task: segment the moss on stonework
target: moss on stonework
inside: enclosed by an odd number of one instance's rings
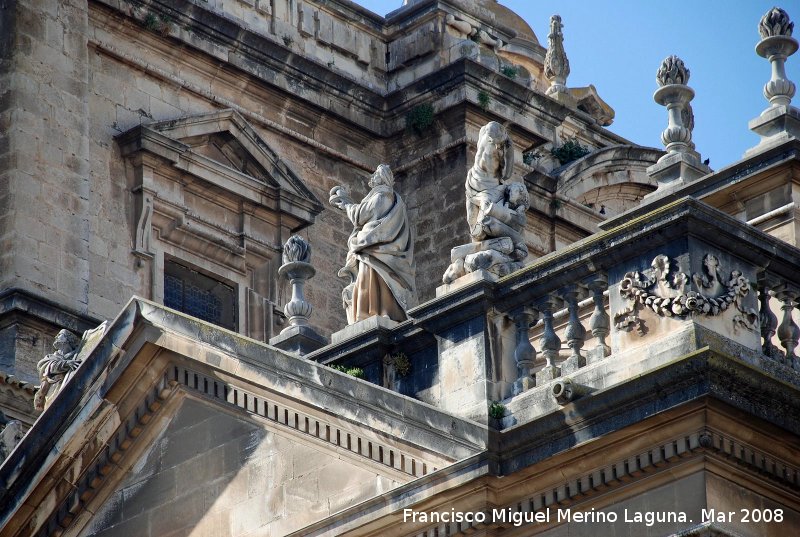
[[[433,106],[429,103],[423,103],[412,108],[408,113],[406,117],[406,126],[419,135],[424,135],[433,124],[434,122],[434,111]]]

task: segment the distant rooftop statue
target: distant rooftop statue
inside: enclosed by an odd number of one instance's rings
[[[59,331],[52,345],[56,352],[46,355],[37,365],[40,375],[41,383],[34,400],[34,405],[37,410],[45,410],[50,404],[52,400],[59,392],[62,386],[69,380],[80,365],[80,361],[77,356],[80,339],[70,331],[64,329]]]

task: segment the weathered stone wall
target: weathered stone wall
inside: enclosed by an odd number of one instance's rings
[[[83,533],[82,537],[160,537],[170,535],[186,535],[216,537],[233,537],[249,535],[285,535],[352,505],[393,488],[398,483],[366,465],[349,462],[346,455],[335,457],[307,441],[216,409],[201,401],[187,397],[164,432],[154,441],[139,463],[133,467]]]
[[[11,2],[0,8],[0,26],[2,57],[0,61],[0,222],[0,287],[5,293],[26,292],[57,305],[67,311],[88,317],[89,257],[91,230],[92,193],[89,178],[89,127],[87,119],[88,59],[86,44],[87,6],[84,0],[61,2]],[[47,348],[58,327],[20,313],[14,304],[3,310],[0,328],[5,343],[0,353],[3,362],[18,362],[20,366],[5,368],[30,381],[36,376],[34,364],[41,358],[41,347]]]

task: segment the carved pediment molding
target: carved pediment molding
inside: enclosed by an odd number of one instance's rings
[[[169,162],[175,168],[206,181],[213,185],[250,202],[283,212],[297,219],[296,227],[313,223],[314,218],[323,208],[319,201],[294,172],[258,134],[248,122],[235,110],[228,109],[216,112],[172,120],[140,125],[116,137],[124,157],[133,158],[144,152],[159,156]],[[197,138],[218,134],[228,134],[242,149],[252,165],[264,172],[255,177],[233,167],[229,159],[217,160],[202,153],[197,147]]]
[[[363,434],[357,426],[349,426],[340,418],[326,419],[317,414],[305,411],[301,405],[290,405],[276,397],[257,394],[240,386],[194,370],[178,363],[170,367],[167,372],[177,384],[194,393],[220,404],[239,409],[254,417],[264,420],[281,430],[288,430],[316,440],[336,450],[343,450],[350,456],[380,467],[403,481],[426,475],[455,461],[440,456],[422,455],[403,448],[400,444],[387,438],[383,441],[376,439],[374,435]]]

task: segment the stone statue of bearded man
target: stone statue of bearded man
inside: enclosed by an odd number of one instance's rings
[[[38,410],[44,410],[58,393],[63,385],[69,380],[80,365],[80,361],[77,356],[80,339],[70,331],[64,329],[59,331],[53,343],[54,353],[46,355],[37,365],[40,376],[41,383],[34,400],[34,407]]]
[[[360,203],[353,203],[346,189],[339,185],[330,191],[330,204],[345,212],[354,227],[348,241],[348,252],[345,266],[337,274],[342,277],[349,277],[351,282],[343,291],[343,300],[349,324],[377,315],[387,317],[398,322],[406,319],[406,310],[415,304],[415,271],[413,257],[413,237],[404,202],[393,189],[394,179],[390,167],[381,163],[369,181],[370,191]]]

